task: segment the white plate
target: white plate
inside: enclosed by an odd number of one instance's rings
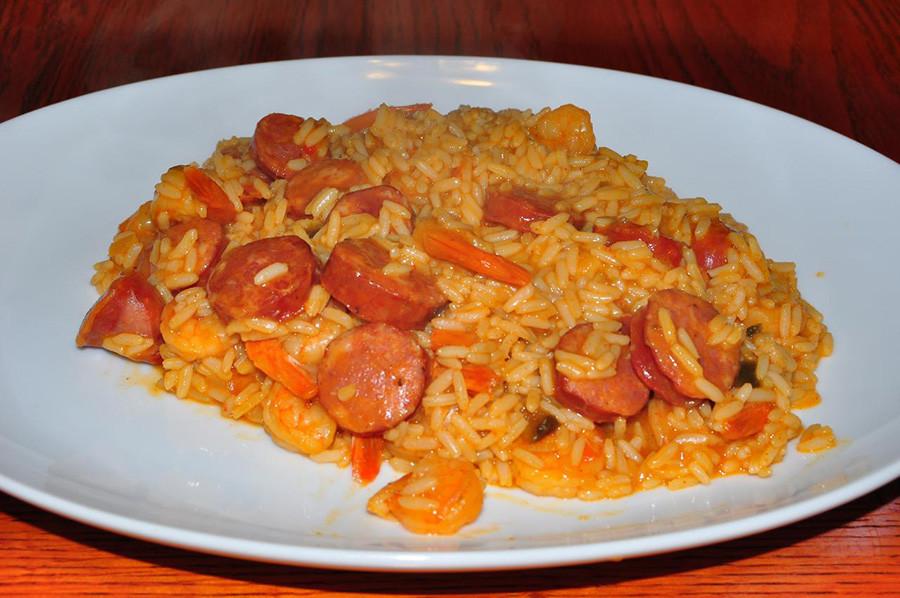
[[[5,217],[0,224],[0,299],[0,489],[67,517],[133,536],[187,548],[254,559],[339,568],[395,570],[491,569],[566,564],[657,553],[720,541],[784,525],[851,500],[897,477],[900,469],[900,368],[896,365],[900,292],[897,274],[898,164],[820,126],[755,104],[692,87],[629,74],[566,65],[491,59],[389,57],[314,60],[265,64],[201,72],[120,87],[51,106],[0,125],[0,176]],[[251,134],[258,117],[276,111],[321,116],[337,121],[381,103],[403,104],[430,100],[443,112],[462,104],[534,108],[573,102],[591,110],[600,143],[641,156],[683,196],[704,195],[751,226],[770,258],[797,261],[803,295],[824,313],[836,339],[836,353],[819,368],[823,405],[800,414],[804,421],[831,424],[841,441],[838,448],[820,456],[801,456],[792,449],[770,479],[736,477],[679,492],[657,490],[618,500],[584,503],[539,498],[491,488],[481,520],[454,538],[419,537],[364,513],[365,498],[393,475],[386,467],[376,485],[355,489],[347,471],[319,465],[275,447],[261,430],[220,418],[211,408],[147,392],[148,371],[99,350],[77,351],[72,341],[81,317],[97,297],[88,282],[92,263],[103,257],[117,223],[151,196],[156,179],[168,166],[206,158],[219,138]]]

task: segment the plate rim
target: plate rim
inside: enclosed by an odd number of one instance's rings
[[[417,552],[409,549],[394,551],[318,547],[257,540],[188,529],[110,512],[61,497],[18,481],[0,471],[0,490],[37,507],[78,522],[139,539],[206,553],[258,561],[346,570],[413,572],[422,571],[487,571],[570,565],[650,555],[708,545],[763,532],[814,516],[860,497],[900,477],[899,460],[835,489],[764,512],[734,520],[653,535],[653,547],[647,548],[647,536],[606,541],[544,547],[481,550]],[[211,68],[157,77],[110,87],[50,104],[0,123],[0,136],[11,123],[20,124],[36,115],[91,99],[100,94],[110,94],[122,89],[157,84],[161,81],[226,71],[253,70],[261,67],[320,62],[365,63],[374,60],[402,60],[428,64],[443,60],[454,62],[483,61],[505,64],[542,64],[552,67],[603,73],[642,79],[657,85],[673,85],[690,89],[692,93],[714,94],[788,117],[823,130],[845,143],[849,141],[866,151],[896,166],[897,162],[869,147],[825,126],[773,107],[718,91],[677,81],[619,70],[557,62],[470,55],[397,55],[338,56],[281,60]]]

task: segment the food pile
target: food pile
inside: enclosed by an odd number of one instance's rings
[[[224,416],[261,425],[278,445],[320,461],[349,467],[360,484],[374,480],[385,462],[404,475],[372,495],[368,510],[418,533],[452,534],[479,517],[486,484],[521,488],[534,494],[589,500],[618,497],[661,486],[676,490],[740,472],[765,477],[797,436],[799,450],[811,452],[833,447],[834,437],[828,426],[804,426],[794,410],[818,404],[815,367],[833,346],[820,314],[799,295],[793,263],[770,261],[744,226],[704,199],[679,198],[637,158],[596,145],[590,114],[572,104],[536,112],[462,107],[443,116],[427,104],[379,108],[335,125],[326,120],[274,113],[260,119],[252,136],[223,139],[204,163],[174,166],[163,174],[152,197],[123,222],[91,281],[102,296],[86,315],[76,342],[161,367],[161,387],[181,398],[219,405]]]

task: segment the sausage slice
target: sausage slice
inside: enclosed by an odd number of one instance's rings
[[[708,324],[719,313],[710,303],[698,297],[676,289],[655,292],[648,301],[644,334],[646,343],[651,350],[660,369],[672,382],[676,390],[688,397],[700,399],[707,397],[694,384],[695,375],[686,369],[676,358],[664,334],[659,315],[661,307],[667,309],[676,328],[684,328],[699,353],[698,360],[703,369],[703,377],[723,391],[731,388],[740,366],[740,344],[712,346],[706,342],[710,334]]]
[[[370,322],[385,322],[403,329],[421,329],[447,301],[433,280],[415,270],[405,275],[388,275],[382,270],[390,261],[390,253],[372,239],[347,239],[336,245],[322,273],[321,282],[332,296],[360,318]]]
[[[644,241],[652,253],[654,257],[674,268],[681,264],[682,258],[682,247],[681,243],[663,235],[655,233],[647,227],[637,225],[626,220],[621,220],[603,228],[598,228],[596,231],[606,235],[609,243],[632,240],[640,240]]]
[[[384,201],[391,201],[407,208],[411,207],[406,198],[398,189],[390,185],[381,185],[345,194],[335,205],[334,210],[343,217],[360,213],[365,213],[378,218]]]
[[[483,217],[485,221],[502,225],[521,232],[529,232],[531,223],[546,220],[558,213],[555,207],[555,200],[541,196],[520,188],[516,188],[508,191],[496,189],[489,189],[485,203]]]
[[[355,186],[367,183],[368,179],[361,167],[355,161],[346,159],[324,159],[312,163],[292,176],[289,181],[285,191],[285,197],[288,203],[288,213],[295,218],[306,218],[305,209],[310,202],[323,188],[332,187],[342,191],[346,191]]]
[[[107,291],[92,307],[85,316],[76,338],[76,346],[81,347],[102,347],[105,339],[124,333],[131,333],[152,341],[153,345],[136,355],[122,355],[132,360],[156,364],[161,363],[159,348],[161,343],[160,322],[164,303],[154,287],[137,273],[131,273],[119,278],[112,283]]]
[[[208,279],[207,290],[212,307],[224,321],[253,317],[262,317],[283,321],[292,317],[301,311],[309,294],[316,265],[311,249],[301,238],[293,236],[284,236],[255,241],[235,248],[223,256]],[[265,267],[280,263],[287,267],[286,272],[262,284],[256,284],[255,278]]]
[[[631,355],[628,347],[624,347],[616,364],[616,374],[610,378],[577,380],[569,378],[557,371],[555,397],[559,403],[596,422],[612,421],[619,416],[631,416],[639,412],[649,400],[649,390],[637,376],[631,366]],[[577,325],[564,334],[557,345],[559,349],[574,353],[581,353],[583,344],[593,329],[591,325],[586,323]],[[624,332],[628,332],[627,321],[623,327]]]
[[[660,369],[656,362],[652,352],[646,343],[644,336],[647,309],[644,307],[633,315],[630,322],[631,350],[631,364],[633,369],[644,384],[660,398],[673,405],[684,405],[689,399],[675,389],[671,381]]]
[[[194,271],[198,276],[200,285],[204,284],[212,268],[219,258],[227,243],[222,225],[210,220],[197,218],[173,226],[165,233],[173,247],[177,246],[187,232],[192,229],[197,230],[197,240],[194,246],[197,252],[197,259]]]
[[[319,401],[340,427],[356,434],[372,434],[382,432],[395,426],[412,414],[418,406],[424,393],[426,360],[424,352],[409,334],[385,323],[370,323],[351,329],[330,342],[318,371]]]
[[[273,178],[288,178],[296,172],[288,167],[288,163],[292,160],[300,158],[312,158],[315,154],[315,148],[311,148],[294,143],[293,138],[300,128],[304,119],[294,115],[279,113],[272,113],[262,118],[257,124],[250,147],[251,155],[259,168]]]

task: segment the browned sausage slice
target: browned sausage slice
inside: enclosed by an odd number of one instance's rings
[[[410,334],[385,323],[370,323],[351,329],[330,342],[318,371],[319,401],[341,428],[357,434],[373,434],[392,428],[411,415],[418,406],[424,393],[426,360],[424,353]]]
[[[555,397],[559,403],[597,422],[611,421],[620,416],[630,416],[639,412],[649,400],[649,390],[637,376],[632,368],[629,347],[624,347],[616,364],[616,374],[610,378],[574,380],[557,371]],[[590,324],[580,324],[571,329],[562,336],[557,347],[562,350],[574,353],[581,353],[583,344],[593,329]],[[623,326],[623,332],[627,333],[629,329],[627,321]]]
[[[383,269],[390,261],[390,253],[372,239],[347,239],[336,245],[322,273],[321,282],[334,298],[344,304],[352,312],[368,322],[386,322],[403,329],[422,328],[438,310],[446,304],[447,300],[432,279],[414,270],[406,275],[384,274]]]
[[[198,285],[203,285],[208,277],[212,267],[219,258],[227,243],[222,225],[207,219],[193,219],[171,227],[166,233],[173,247],[177,246],[187,232],[192,229],[197,230],[197,240],[194,246],[197,252],[197,259],[194,271],[199,277]]]
[[[391,201],[409,209],[409,203],[403,194],[393,186],[387,185],[382,185],[360,190],[345,194],[335,205],[334,210],[343,217],[360,213],[365,213],[378,218],[381,208],[385,201]]]
[[[557,213],[553,199],[537,195],[521,188],[516,188],[511,190],[489,189],[485,203],[483,217],[485,221],[502,225],[521,232],[529,232],[531,223],[543,221],[548,219]]]
[[[368,179],[359,164],[352,160],[342,159],[324,159],[312,163],[292,176],[289,181],[285,193],[285,197],[288,203],[288,213],[295,218],[306,217],[305,210],[310,201],[323,189],[327,187],[332,187],[342,191],[346,191],[355,186],[367,183]]]
[[[653,391],[655,395],[673,405],[684,405],[689,399],[676,390],[671,381],[659,368],[651,351],[644,338],[644,331],[646,323],[646,306],[634,314],[630,320],[631,350],[631,359],[632,367],[637,375],[648,388]]]
[[[713,305],[700,298],[674,288],[653,293],[648,302],[644,333],[646,343],[651,350],[660,369],[672,382],[675,389],[685,396],[693,398],[706,398],[705,394],[698,389],[694,382],[697,376],[686,368],[677,358],[663,331],[663,327],[660,321],[660,308],[668,310],[675,327],[684,329],[696,348],[699,355],[698,360],[703,370],[703,377],[723,391],[731,388],[740,366],[740,345],[711,345],[706,341],[710,335],[708,323],[719,314]]]
[[[538,195],[528,190],[521,188],[514,188],[510,190],[489,189],[484,207],[484,221],[499,224],[521,232],[529,232],[531,223],[547,220],[561,211],[555,207],[556,199]],[[581,214],[570,213],[570,222],[575,226],[580,228],[586,222]]]
[[[134,334],[152,341],[152,346],[134,355],[123,355],[133,360],[156,364],[161,363],[158,347],[161,343],[160,322],[164,303],[154,287],[137,273],[131,273],[115,280],[104,295],[95,303],[85,316],[76,338],[76,346],[81,347],[103,347],[105,339],[124,333]]]
[[[298,116],[279,113],[273,113],[264,117],[257,123],[250,149],[253,158],[259,168],[268,175],[274,178],[288,178],[296,172],[287,166],[291,160],[302,158],[313,159],[316,154],[316,148],[303,146],[294,143],[293,138],[300,128],[304,120]]]
[[[284,321],[299,313],[303,308],[312,284],[316,263],[310,248],[301,238],[293,236],[284,236],[255,241],[235,248],[223,256],[211,274],[207,283],[207,290],[212,307],[224,321],[241,318],[261,317]],[[275,266],[282,274],[260,284],[255,281],[258,273],[274,264],[282,264],[287,267]]]

